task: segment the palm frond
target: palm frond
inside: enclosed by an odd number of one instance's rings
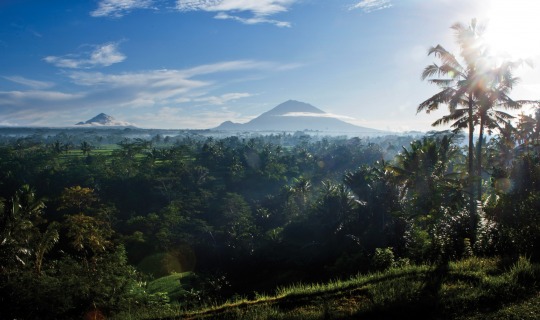
[[[451,84],[455,82],[454,80],[450,79],[431,79],[427,81],[430,83],[435,84],[440,87],[443,88],[449,87]]]
[[[434,63],[425,67],[423,73],[422,71],[421,79],[424,80],[427,78],[431,77],[440,73],[440,69],[438,65]]]
[[[440,92],[434,95],[420,104],[417,109],[417,113],[418,113],[425,110],[427,114],[432,111],[437,110],[440,104],[444,104],[448,102],[451,98],[453,95],[455,91],[455,89],[454,89],[450,87],[444,89]]]
[[[443,47],[440,45],[436,45],[438,46],[432,47],[428,50],[428,55],[434,55],[441,60],[444,65],[448,65],[451,66],[456,69],[463,69],[461,65],[454,55],[448,51]]]
[[[451,114],[444,116],[433,123],[432,122],[432,126],[435,126],[444,125],[462,118],[466,116],[468,110],[466,109],[455,109]]]

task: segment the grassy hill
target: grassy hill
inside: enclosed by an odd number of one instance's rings
[[[431,266],[426,265],[392,268],[383,272],[357,276],[345,281],[336,280],[325,284],[300,284],[286,288],[278,288],[273,296],[257,295],[256,300],[239,299],[218,305],[208,305],[195,310],[183,310],[179,307],[166,310],[140,312],[136,314],[121,314],[118,318],[141,319],[476,319],[537,319],[540,314],[540,294],[539,290],[540,266],[522,258],[512,263],[499,259],[470,258],[466,260]]]

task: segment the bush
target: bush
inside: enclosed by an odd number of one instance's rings
[[[394,266],[395,262],[394,255],[392,248],[388,247],[389,248],[376,248],[374,255],[372,259],[372,267],[376,270],[382,271]]]
[[[518,284],[526,286],[532,284],[530,283],[535,283],[536,277],[534,267],[531,263],[530,260],[522,256],[520,256],[518,260],[512,267],[510,270],[510,275]]]
[[[35,318],[46,319],[71,319],[80,318],[87,313],[107,315],[136,306],[166,306],[168,301],[159,296],[149,294],[145,292],[134,268],[128,265],[123,247],[119,246],[114,252],[105,253],[89,262],[67,256],[61,258],[45,266],[42,276],[29,271],[14,272],[8,277],[0,279],[0,290],[11,294],[1,297],[2,309],[2,317],[29,319]]]

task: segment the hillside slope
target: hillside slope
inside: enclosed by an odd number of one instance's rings
[[[197,310],[182,312],[164,317],[147,315],[146,319],[472,319],[536,319],[540,311],[540,294],[538,281],[540,277],[540,265],[531,263],[523,257],[510,266],[497,259],[470,258],[466,260],[435,266],[406,266],[399,268],[394,268],[384,272],[358,276],[346,281],[333,281],[326,284],[298,285],[288,288],[277,289],[275,296],[258,296],[253,300],[240,300]]]

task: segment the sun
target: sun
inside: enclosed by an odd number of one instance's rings
[[[487,26],[485,38],[492,51],[497,54],[512,59],[528,59],[540,55],[540,1],[536,0],[491,0],[486,8],[487,18]]]

